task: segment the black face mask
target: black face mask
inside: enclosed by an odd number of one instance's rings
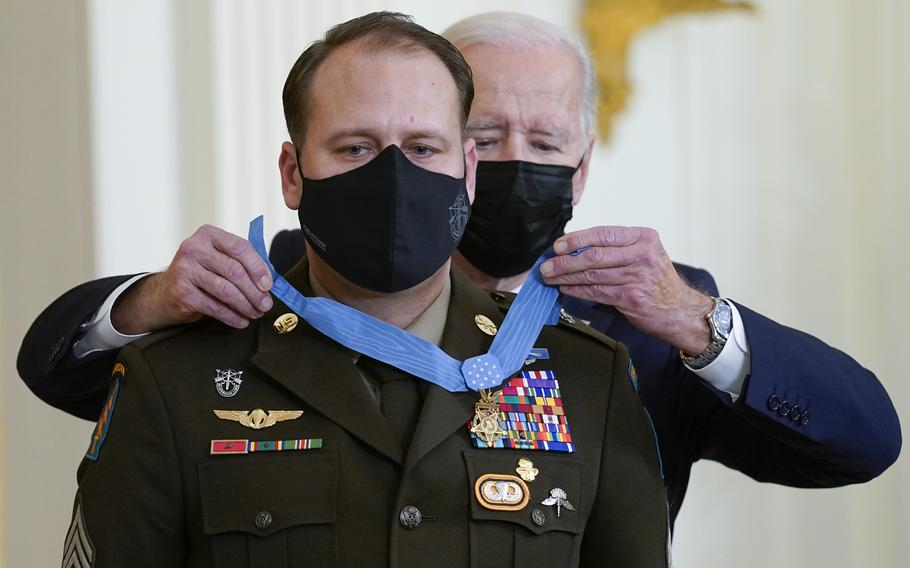
[[[522,161],[479,161],[477,168],[476,189],[471,218],[458,249],[469,262],[488,275],[499,278],[510,277],[529,270],[540,255],[562,234],[567,223],[572,217],[572,179],[578,168],[539,164]]]
[[[361,287],[378,292],[396,292],[410,288],[426,280],[448,260],[463,235],[470,213],[470,206],[464,178],[459,179],[426,170],[412,163],[397,146],[391,145],[366,164],[348,172],[318,180],[303,178],[303,194],[298,213],[303,233],[317,255],[344,278]]]

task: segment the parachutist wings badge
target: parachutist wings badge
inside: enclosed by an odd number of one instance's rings
[[[300,410],[275,410],[265,411],[261,409],[256,409],[252,411],[218,410],[214,410],[215,415],[221,419],[235,421],[246,427],[254,429],[260,429],[270,427],[274,425],[278,422],[297,419],[304,413]]]

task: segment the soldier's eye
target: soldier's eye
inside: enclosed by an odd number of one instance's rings
[[[431,147],[424,145],[419,145],[412,147],[411,151],[415,156],[420,157],[428,157],[434,155],[435,151]]]

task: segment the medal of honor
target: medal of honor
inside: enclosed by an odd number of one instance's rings
[[[502,428],[500,422],[500,416],[498,399],[501,391],[494,393],[490,390],[479,390],[481,398],[475,405],[475,414],[471,424],[471,431],[477,438],[485,443],[489,447],[493,447],[498,440],[505,436],[505,432]]]

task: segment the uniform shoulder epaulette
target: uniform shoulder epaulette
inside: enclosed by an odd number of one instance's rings
[[[187,326],[176,326],[152,333],[137,340],[130,344],[141,352],[150,347],[182,333],[189,327]]]
[[[604,345],[612,350],[616,349],[616,341],[594,329],[576,317],[561,308],[558,326],[561,328],[570,330],[581,335]],[[498,291],[489,291],[490,296],[497,304],[502,312],[506,313],[511,306],[517,296],[515,293]]]
[[[229,328],[224,324],[211,318],[203,318],[198,321],[191,323],[170,327],[143,337],[132,343],[138,350],[143,351],[154,345],[162,343],[178,335],[189,332],[204,332],[215,329],[222,331]]]

